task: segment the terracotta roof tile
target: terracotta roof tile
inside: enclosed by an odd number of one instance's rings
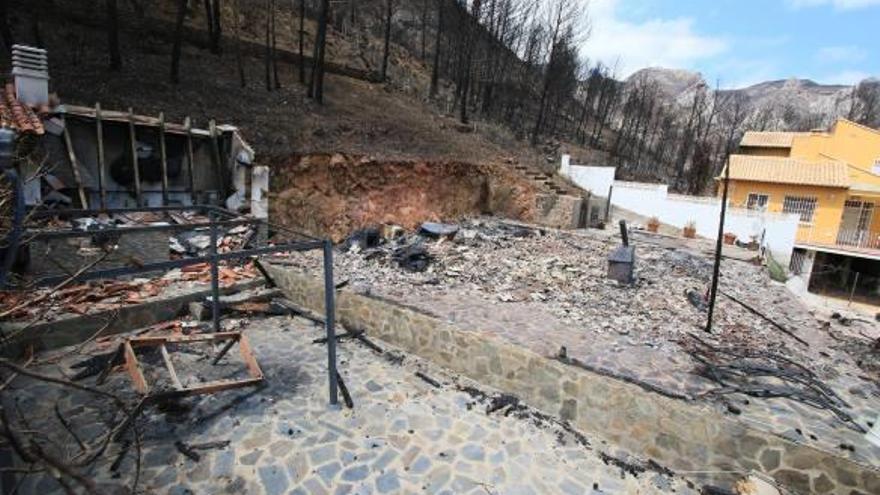
[[[766,147],[789,148],[792,146],[793,139],[798,136],[808,135],[810,133],[786,132],[765,132],[747,131],[741,141],[740,146],[753,147]]]
[[[31,134],[42,135],[45,131],[41,120],[28,105],[23,104],[16,98],[14,88],[12,84],[6,84],[5,89],[0,97],[0,124],[7,127],[14,129],[23,134]]]
[[[844,188],[849,187],[848,167],[845,163],[836,161],[808,161],[788,158],[766,157],[739,155],[731,155],[729,162],[731,179],[748,181],[836,187]]]

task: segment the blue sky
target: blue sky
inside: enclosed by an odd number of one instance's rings
[[[643,67],[658,66],[699,71],[712,84],[719,80],[722,87],[741,87],[763,81],[794,77],[811,79],[824,84],[850,84],[867,77],[880,77],[880,0],[589,0],[588,12],[593,32],[585,43],[583,55],[613,65],[617,60],[619,77],[624,77]]]

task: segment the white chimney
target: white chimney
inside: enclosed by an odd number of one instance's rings
[[[47,50],[23,45],[12,45],[12,71],[17,99],[22,103],[34,107],[47,105],[49,101],[48,84],[49,79],[47,55]]]

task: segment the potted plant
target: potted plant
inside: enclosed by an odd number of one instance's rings
[[[653,217],[650,217],[647,223],[647,229],[649,232],[656,233],[659,231],[660,222],[658,218],[655,216],[651,216]]]
[[[734,233],[727,232],[723,234],[723,238],[724,244],[730,245],[734,245],[736,241],[737,237]]]
[[[683,231],[683,236],[686,238],[691,238],[691,239],[696,237],[696,226],[694,221],[690,221],[685,224]]]

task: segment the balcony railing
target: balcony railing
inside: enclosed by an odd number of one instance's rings
[[[837,244],[843,246],[849,246],[868,249],[880,249],[880,232],[874,232],[863,230],[839,230],[837,238]]]
[[[880,255],[880,231],[876,231],[849,229],[818,229],[813,226],[802,225],[798,231],[796,240],[798,244],[806,244],[831,247],[844,250],[873,251],[877,251]]]

